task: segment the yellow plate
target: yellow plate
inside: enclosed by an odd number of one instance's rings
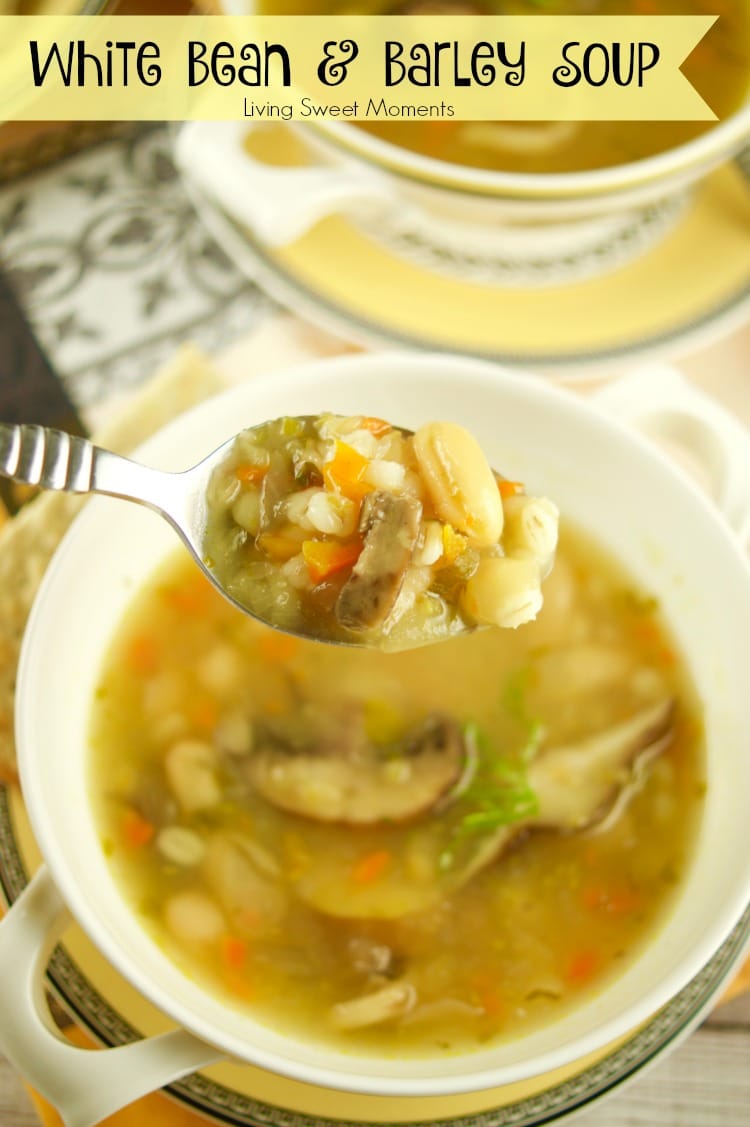
[[[168,1090],[185,1108],[194,1108],[216,1123],[247,1127],[268,1127],[270,1123],[291,1127],[356,1127],[391,1124],[449,1124],[453,1127],[531,1127],[552,1121],[604,1095],[655,1058],[699,1022],[740,961],[750,938],[750,908],[715,957],[684,990],[644,1026],[601,1051],[562,1069],[512,1085],[452,1097],[408,1098],[362,1096],[295,1082],[248,1065],[233,1063],[218,1065],[171,1086]],[[115,1045],[170,1029],[170,1022],[111,967],[79,927],[70,927],[51,960],[47,976],[57,997],[83,1028],[104,1045]],[[0,883],[6,904],[16,900],[40,860],[18,787],[0,788]]]
[[[341,216],[327,218],[289,246],[265,247],[190,184],[186,185],[206,225],[239,268],[290,309],[350,339],[366,344],[383,343],[456,351],[569,376],[587,366],[600,366],[656,350],[678,351],[731,328],[750,312],[750,153],[746,170],[739,162],[722,167],[702,184],[669,234],[653,248],[622,267],[581,282],[545,288],[521,288],[468,282],[402,259]],[[290,163],[276,141],[275,163]]]

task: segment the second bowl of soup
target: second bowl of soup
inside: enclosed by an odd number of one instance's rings
[[[249,124],[189,126],[177,150],[185,170],[268,244],[289,242],[326,214],[342,211],[394,252],[426,266],[471,280],[520,285],[546,285],[572,281],[615,267],[647,249],[674,226],[684,208],[687,189],[718,164],[734,155],[750,139],[750,4],[745,0],[709,0],[704,4],[659,0],[648,8],[654,14],[710,14],[719,18],[684,66],[686,74],[718,116],[718,122],[519,122],[385,121],[351,124],[338,121],[296,126],[311,151],[301,158],[288,138],[264,138],[264,129]],[[313,11],[385,14],[401,12],[538,15],[541,7],[531,1],[397,5],[380,0],[351,4],[331,0],[312,7],[293,0],[226,0],[225,10],[233,14],[252,8],[264,14],[309,14]],[[643,14],[633,1],[554,0],[543,9],[553,14]],[[315,170],[277,166],[280,158],[286,166],[298,159],[317,161]]]

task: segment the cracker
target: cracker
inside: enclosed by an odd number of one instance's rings
[[[85,502],[85,497],[59,493],[45,493],[36,498],[0,528],[0,781],[12,782],[17,779],[14,733],[14,698],[17,667],[22,637],[31,607],[46,568],[62,537]],[[123,405],[114,418],[100,429],[93,438],[97,444],[120,453],[128,453],[178,414],[224,389],[226,385],[221,375],[200,352],[191,346],[185,346],[145,386]]]

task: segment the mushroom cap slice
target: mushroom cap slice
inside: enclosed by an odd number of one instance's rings
[[[348,710],[335,717],[317,717],[312,710],[298,719],[296,730],[288,723],[269,723],[257,731],[256,747],[246,766],[252,786],[270,803],[283,810],[321,822],[366,825],[406,822],[426,812],[455,785],[462,773],[465,759],[465,746],[462,730],[456,722],[443,716],[430,716],[398,742],[378,746],[367,739],[361,712]]]
[[[537,814],[478,838],[472,855],[452,877],[452,887],[460,887],[500,856],[519,835],[535,828],[564,832],[584,831],[607,820],[614,820],[625,807],[642,780],[645,766],[668,747],[672,740],[675,705],[674,697],[665,697],[652,705],[645,707],[623,721],[569,745],[562,745],[542,752],[529,769],[528,781],[538,800]]]
[[[363,502],[360,523],[360,531],[364,537],[364,546],[350,576],[342,588],[335,606],[335,617],[343,627],[356,632],[363,632],[383,625],[394,607],[410,565],[419,534],[422,509],[419,501],[409,496],[399,496],[383,491],[377,491],[366,496]]]
[[[642,709],[624,721],[573,744],[554,748],[540,755],[529,770],[529,782],[538,799],[538,814],[526,824],[560,830],[582,830],[602,821],[617,803],[629,797],[643,767],[668,746],[672,739],[675,702],[672,698],[666,698]]]

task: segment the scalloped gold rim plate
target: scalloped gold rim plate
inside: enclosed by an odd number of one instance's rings
[[[265,246],[187,181],[185,185],[206,226],[239,269],[290,310],[355,342],[367,345],[385,344],[462,353],[517,366],[529,366],[562,379],[647,354],[681,351],[727,332],[746,318],[750,309],[750,157],[748,169],[738,162],[723,166],[701,184],[670,233],[649,250],[623,266],[584,281],[548,287],[526,288],[467,281],[402,258],[342,216],[327,217],[295,242],[282,247]]]

